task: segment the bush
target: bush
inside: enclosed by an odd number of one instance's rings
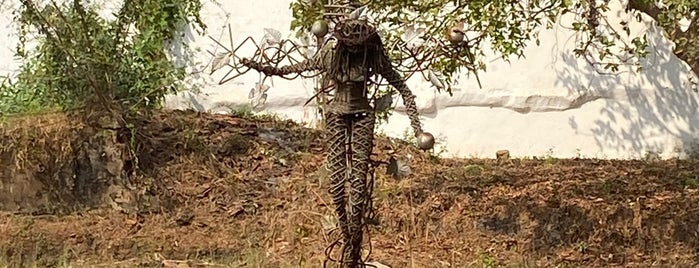
[[[20,40],[16,53],[24,62],[15,81],[6,80],[0,86],[0,115],[18,114],[55,109],[71,109],[89,106],[97,107],[114,103],[127,110],[143,108],[150,109],[159,108],[165,95],[183,90],[184,67],[175,65],[168,57],[168,46],[185,44],[177,38],[181,29],[191,23],[198,27],[199,34],[206,28],[199,16],[201,4],[198,0],[125,0],[115,13],[114,19],[108,20],[99,15],[100,7],[94,4],[86,6],[83,1],[74,0],[59,4],[52,0],[42,4],[38,1],[22,0],[20,8],[14,12]],[[33,49],[27,49],[29,44],[37,44]]]

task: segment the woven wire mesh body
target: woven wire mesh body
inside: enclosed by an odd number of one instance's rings
[[[364,239],[364,230],[366,221],[372,209],[371,194],[373,187],[373,171],[370,167],[370,157],[374,142],[374,132],[375,118],[373,113],[353,114],[340,114],[330,113],[326,115],[327,139],[328,144],[326,166],[330,174],[330,184],[329,193],[331,194],[343,239],[341,256],[338,262],[344,267],[360,267],[362,263],[362,243]]]

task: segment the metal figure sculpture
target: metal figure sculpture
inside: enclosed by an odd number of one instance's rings
[[[363,20],[346,19],[336,23],[332,37],[313,58],[296,64],[280,67],[275,67],[243,58],[240,63],[270,76],[281,76],[312,71],[322,71],[334,85],[334,97],[325,112],[327,139],[327,154],[326,165],[330,172],[331,185],[329,191],[332,196],[341,231],[343,235],[343,262],[354,268],[360,266],[364,223],[370,208],[370,192],[369,187],[373,187],[370,170],[370,157],[374,143],[375,112],[369,100],[368,91],[373,76],[380,75],[401,94],[411,121],[411,125],[417,137],[425,137],[426,142],[419,144],[424,149],[429,149],[435,144],[431,134],[423,132],[413,95],[398,72],[393,69],[376,29]],[[344,185],[349,183],[349,192]]]
[[[463,33],[456,31],[449,34],[447,43],[434,37],[422,36],[425,42],[431,42],[432,46],[413,46],[405,42],[387,45],[393,50],[399,50],[406,58],[390,60],[382,40],[374,27],[357,15],[357,4],[328,0],[323,20],[314,23],[310,30],[317,38],[316,51],[309,54],[311,44],[302,45],[289,40],[281,40],[280,34],[268,29],[264,39],[257,43],[249,36],[239,46],[234,46],[232,34],[229,30],[231,44],[229,49],[214,38],[210,38],[226,51],[221,53],[210,52],[213,57],[211,73],[227,65],[232,68],[218,83],[223,84],[252,70],[260,72],[261,78],[257,88],[259,96],[266,97],[264,80],[273,76],[288,79],[322,77],[314,97],[334,93],[327,103],[323,100],[324,115],[327,144],[326,167],[330,172],[331,185],[328,191],[332,196],[342,238],[330,246],[326,252],[328,259],[336,245],[342,245],[342,253],[339,261],[342,267],[362,267],[362,245],[366,224],[372,216],[373,163],[370,158],[374,144],[374,127],[381,100],[369,94],[370,88],[385,85],[377,81],[379,77],[387,81],[401,96],[419,147],[425,150],[434,147],[434,137],[422,129],[413,95],[404,80],[418,72],[438,88],[444,85],[436,74],[430,70],[432,64],[440,57],[448,56],[461,61],[460,54],[470,41],[463,37]],[[241,47],[251,41],[256,48],[254,54],[247,58],[238,56]]]

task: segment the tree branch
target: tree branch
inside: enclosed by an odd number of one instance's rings
[[[695,16],[691,19],[690,24],[686,31],[682,31],[680,25],[676,22],[661,26],[664,30],[668,38],[677,45],[688,45],[686,44],[679,44],[681,39],[689,40],[689,43],[699,43],[699,14],[695,14]],[[660,8],[653,3],[653,2],[641,0],[629,0],[627,6],[627,10],[635,10],[646,14],[652,18],[657,22],[659,22],[659,15],[662,13],[667,11],[666,8]],[[699,58],[696,52],[692,53],[686,53],[685,48],[680,50],[675,49],[673,52],[676,56],[687,63],[691,68],[694,74],[699,77]]]

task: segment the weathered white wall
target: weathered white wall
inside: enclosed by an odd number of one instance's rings
[[[21,62],[15,59],[14,54],[17,42],[14,24],[12,22],[13,18],[11,11],[18,5],[12,1],[4,1],[0,0],[0,40],[3,40],[0,43],[0,80],[5,76],[12,74],[19,68]]]
[[[573,34],[559,26],[541,34],[541,47],[533,46],[526,51],[527,58],[507,64],[493,56],[487,72],[480,76],[484,89],[479,89],[474,79],[460,79],[453,97],[436,93],[429,83],[416,76],[408,82],[417,97],[425,128],[443,140],[449,155],[465,157],[494,157],[496,150],[507,149],[516,157],[549,155],[560,157],[638,158],[650,151],[665,157],[680,156],[694,145],[699,135],[698,100],[688,67],[670,52],[671,44],[666,41],[659,30],[650,29],[654,51],[645,62],[646,71],[639,74],[624,72],[618,75],[598,75],[585,62],[572,56]],[[227,43],[228,24],[233,29],[235,43],[239,43],[249,35],[258,40],[264,35],[264,28],[277,29],[290,38],[289,23],[292,16],[288,0],[247,1],[235,0],[216,4],[208,1],[204,7],[204,18],[209,27],[208,34]],[[168,99],[169,107],[182,108],[190,107],[204,111],[228,112],[231,105],[244,105],[250,103],[249,92],[259,78],[258,74],[250,73],[224,85],[216,84],[225,71],[220,71],[211,76],[204,70],[211,59],[206,51],[217,48],[208,37],[189,33],[187,37],[197,52],[196,67],[191,69],[193,84],[201,87],[201,93],[186,92]],[[313,80],[287,81],[275,78],[266,103],[260,109],[296,120],[312,123],[315,119],[314,107],[301,107],[312,94]],[[0,43],[0,60],[5,63],[12,62],[13,28],[6,27],[10,22],[9,10],[4,10],[0,17],[0,34],[7,42]],[[401,137],[408,128],[408,119],[402,112],[402,101],[396,97],[398,112],[380,130],[390,135]],[[17,64],[0,65],[0,75],[17,70]],[[645,24],[635,24],[632,29],[642,30]],[[247,50],[240,53],[247,55],[253,51]]]

